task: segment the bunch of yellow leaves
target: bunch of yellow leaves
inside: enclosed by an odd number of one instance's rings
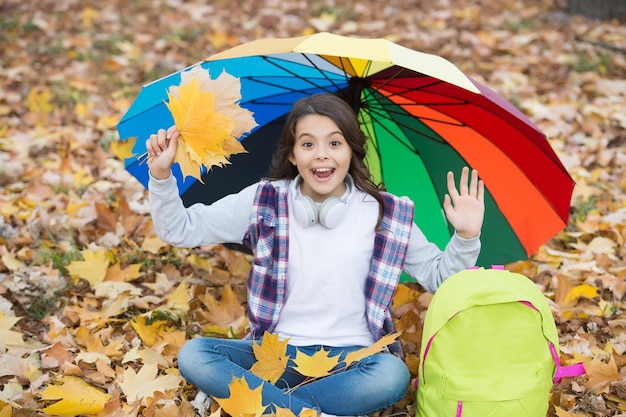
[[[400,331],[386,335],[372,345],[347,354],[343,360],[339,360],[340,355],[329,356],[330,352],[322,348],[310,357],[297,348],[295,357],[291,359],[294,365],[290,368],[307,378],[303,384],[332,374],[338,370],[344,369],[366,357],[379,353],[387,346],[395,342],[400,335]],[[266,331],[260,343],[253,344],[253,350],[256,360],[250,370],[253,374],[274,385],[289,367],[290,358],[287,354],[288,339],[280,341],[277,334],[273,334]],[[270,404],[265,404],[262,393],[263,383],[252,389],[244,377],[238,378],[234,376],[229,386],[230,396],[225,398],[214,398],[220,406],[227,414],[234,416],[266,416],[265,411]],[[290,410],[276,407],[275,417],[296,417]],[[304,408],[297,417],[315,417],[318,413],[314,410]],[[294,391],[300,385],[290,388]]]
[[[170,111],[180,135],[175,161],[180,165],[183,177],[192,176],[201,181],[202,166],[210,169],[214,166],[223,166],[230,163],[229,157],[234,154],[247,152],[237,139],[258,125],[251,112],[241,107],[238,103],[241,99],[241,87],[240,80],[224,72],[212,80],[208,71],[197,65],[181,73],[181,85],[169,87],[168,96],[169,101],[165,103]]]

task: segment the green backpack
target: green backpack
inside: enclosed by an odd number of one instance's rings
[[[427,310],[423,330],[417,386],[417,417],[545,417],[549,406],[549,397],[553,383],[559,383],[561,377],[584,374],[583,364],[560,366],[558,348],[559,344],[556,326],[549,306],[542,292],[525,276],[494,267],[494,269],[473,268],[457,273],[446,280],[436,292]]]

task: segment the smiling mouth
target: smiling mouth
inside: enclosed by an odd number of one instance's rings
[[[333,168],[320,168],[316,169],[312,170],[313,175],[319,178],[327,178],[331,176],[334,173],[335,169]]]

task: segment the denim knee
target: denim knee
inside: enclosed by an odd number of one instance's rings
[[[389,398],[389,402],[392,403],[399,401],[405,396],[410,382],[410,373],[405,363],[397,356],[390,354],[381,354],[373,356],[375,357],[381,370],[377,371],[376,386],[381,396]]]
[[[182,376],[186,378],[196,368],[199,361],[198,354],[201,349],[202,342],[200,337],[196,339],[192,339],[186,342],[179,351],[177,359],[178,365],[179,370]]]

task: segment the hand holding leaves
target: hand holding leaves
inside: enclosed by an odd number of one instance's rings
[[[146,144],[148,152],[148,165],[150,169],[151,175],[158,179],[164,179],[169,177],[171,166],[175,160],[178,153],[178,140],[180,135],[175,125],[166,130],[161,129],[155,134],[151,135]]]
[[[179,163],[184,177],[192,176],[201,181],[201,175],[204,168],[209,169],[214,166],[223,166],[230,163],[228,158],[233,154],[247,152],[237,139],[257,126],[251,112],[240,107],[237,103],[241,99],[240,80],[224,72],[215,80],[211,79],[209,73],[199,66],[195,66],[191,70],[181,73],[181,85],[170,87],[168,94],[169,100],[166,104],[174,119],[175,125],[166,131],[162,130],[150,136],[146,144],[151,174],[157,178],[163,178],[163,173],[169,175],[169,168],[173,162]]]

